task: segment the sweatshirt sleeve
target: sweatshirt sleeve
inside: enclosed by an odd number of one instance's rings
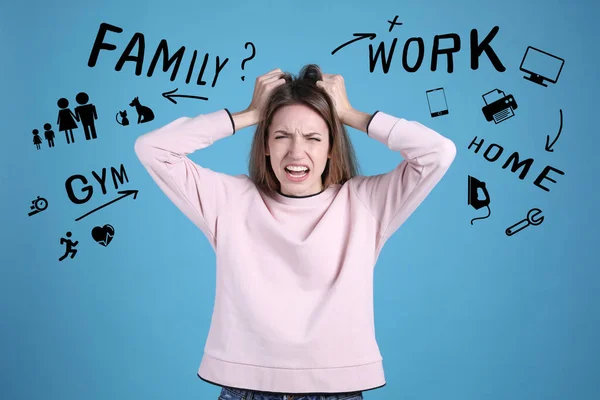
[[[452,141],[433,130],[417,122],[407,120],[376,111],[367,124],[367,134],[393,151],[399,151],[403,159],[396,168],[386,173],[370,176],[356,176],[352,178],[350,184],[356,195],[379,223],[381,237],[380,246],[398,229],[422,202],[448,170],[456,155],[456,147]]]
[[[164,193],[206,236],[216,251],[216,230],[217,218],[228,202],[243,184],[242,177],[224,174],[196,164],[187,157],[190,153],[209,146],[218,140],[235,134],[235,125],[230,113],[226,108],[218,111],[193,117],[181,117],[160,128],[139,136],[135,141],[134,148],[137,157],[155,182]]]

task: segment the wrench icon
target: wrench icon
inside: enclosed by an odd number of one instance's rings
[[[507,236],[511,236],[525,228],[530,225],[538,225],[542,223],[544,219],[544,216],[538,216],[543,212],[537,208],[532,208],[527,214],[526,218],[507,228],[505,232]]]

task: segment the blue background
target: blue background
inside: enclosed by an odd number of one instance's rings
[[[455,141],[458,151],[454,164],[433,192],[385,245],[375,269],[376,335],[384,358],[387,386],[364,394],[366,399],[596,399],[600,397],[600,336],[597,214],[598,164],[597,98],[599,60],[597,38],[598,5],[591,2],[451,1],[406,2],[378,1],[228,2],[152,1],[77,1],[12,3],[0,7],[3,146],[0,169],[2,211],[0,301],[0,397],[8,399],[216,399],[220,390],[196,377],[210,321],[215,287],[215,255],[206,238],[160,191],[134,155],[135,138],[176,118],[221,110],[241,111],[250,104],[255,77],[277,68],[297,74],[305,63],[318,63],[325,72],[343,74],[351,105],[369,114],[377,110],[425,124]],[[190,156],[195,162],[227,174],[247,173],[253,126]],[[82,127],[74,131],[76,143],[68,145],[56,124],[59,97],[68,97],[72,109],[78,92],[86,91],[98,110],[97,140],[85,141]],[[566,60],[558,82],[545,88],[524,79],[518,67],[529,44]],[[402,157],[353,128],[348,128],[364,176],[391,171]],[[496,88],[513,95],[519,106],[513,117],[497,125],[484,119],[482,94]],[[501,28],[491,44],[507,71],[498,72],[483,53],[477,70],[470,68],[469,34],[477,28],[480,42],[495,25]],[[150,78],[145,72],[161,39],[168,40],[170,55],[184,45],[187,50],[176,81],[158,67]],[[433,37],[447,32],[461,35],[461,51],[454,55],[454,73],[448,73],[445,55],[439,59],[437,71],[430,71]],[[133,62],[116,72],[115,64],[135,32],[144,33],[146,49],[142,76],[135,75]],[[487,214],[467,205],[467,175],[486,182],[491,198],[491,217],[470,223],[470,219]],[[64,187],[67,177],[82,173],[94,186],[93,197],[84,205],[70,203]],[[409,37],[423,37],[426,55],[418,72],[408,73],[402,67],[402,48]],[[96,66],[87,67],[88,58],[102,21],[123,28],[122,34],[108,33],[105,41],[117,45],[117,51],[101,51]],[[394,37],[399,39],[388,74],[383,73],[380,61],[370,73],[368,46],[386,42],[386,55]],[[91,172],[122,165],[130,180],[116,190],[110,181],[103,195]],[[444,86],[450,114],[434,118],[430,117],[425,91]],[[513,151],[535,160],[525,179],[500,166]],[[206,52],[210,54],[204,77],[208,85],[184,84],[192,49],[198,49],[194,80]],[[508,237],[503,230],[524,218],[533,206],[543,210],[544,222]],[[57,146],[36,151],[31,131],[51,122]],[[156,120],[137,126],[135,110],[128,105],[135,96],[155,111]],[[92,227],[107,224],[115,227],[115,238],[106,248],[92,241]],[[66,248],[58,242],[69,230],[78,241],[76,258],[57,261]],[[113,199],[124,189],[140,190],[136,199],[126,198],[75,222],[77,217]],[[548,164],[566,174],[549,173],[556,182],[544,181],[549,193],[532,183]],[[178,93],[209,97],[208,101],[179,98],[175,105],[160,95],[178,87]],[[497,162],[488,162],[481,154],[491,142],[505,148]],[[376,32],[376,40],[360,40],[330,55],[357,32]],[[39,195],[50,201],[47,210],[29,217],[29,205]],[[547,135],[556,137],[561,109],[564,115],[563,130],[551,153],[544,150]],[[230,59],[211,88],[217,55]],[[132,124],[125,128],[115,123],[115,113],[126,108]],[[478,154],[468,147],[475,137],[485,142]],[[241,68],[242,61],[252,53],[246,42],[254,43],[257,54]],[[396,14],[402,24],[389,32],[389,22]]]

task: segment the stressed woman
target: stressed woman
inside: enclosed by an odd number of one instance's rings
[[[407,219],[447,172],[457,152],[453,141],[419,123],[378,111],[370,114],[353,109],[348,99],[342,75],[322,73],[317,65],[307,64],[295,78],[277,68],[257,78],[249,108],[232,114],[227,108],[193,117],[181,117],[160,128],[138,137],[134,152],[161,190],[203,233],[216,253],[216,294],[211,324],[197,376],[222,388],[220,400],[320,400],[363,399],[363,392],[381,387],[386,383],[381,355],[375,335],[373,307],[373,275],[375,263],[386,241]],[[190,154],[256,124],[249,157],[249,174],[228,175],[200,165],[189,158]],[[404,158],[388,173],[369,176],[359,174],[357,161],[345,125],[356,128]]]

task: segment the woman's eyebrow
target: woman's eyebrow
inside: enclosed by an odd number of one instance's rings
[[[316,132],[309,132],[311,133],[303,134],[303,136],[312,136],[316,135],[323,136],[320,133]],[[289,135],[291,134],[282,130],[278,130],[273,133],[283,133],[285,135]]]

